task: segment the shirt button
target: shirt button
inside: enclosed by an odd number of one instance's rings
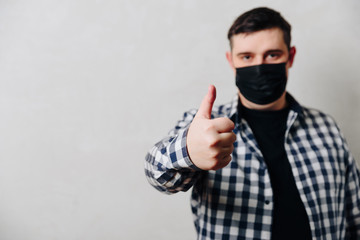
[[[271,202],[269,200],[265,200],[265,204],[267,205]]]

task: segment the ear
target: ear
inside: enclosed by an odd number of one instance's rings
[[[289,57],[288,64],[289,62],[289,66],[290,68],[293,64],[296,52],[296,50],[295,46],[294,46],[290,48],[289,53]]]
[[[230,66],[233,70],[236,74],[236,69],[235,69],[232,57],[232,53],[229,51],[227,51],[226,54],[226,58]]]

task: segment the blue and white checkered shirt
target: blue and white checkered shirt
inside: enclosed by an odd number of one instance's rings
[[[193,187],[191,203],[195,226],[198,234],[198,239],[270,239],[273,210],[273,193],[267,168],[262,154],[249,126],[237,110],[238,98],[236,97],[231,103],[213,108],[212,118],[227,117],[235,122],[234,132],[237,137],[231,163],[224,168],[216,171],[202,171],[193,164],[188,155],[186,147],[187,130],[195,115],[197,110],[186,112],[183,117],[165,139],[157,143],[147,154],[145,164],[145,172],[150,184],[162,192],[169,194],[187,190]],[[332,118],[316,110],[301,107],[288,93],[287,98],[290,106],[285,137],[285,148],[292,170],[296,185],[308,216],[313,239],[360,239],[360,173],[344,139],[338,127]]]

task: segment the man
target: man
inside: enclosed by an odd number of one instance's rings
[[[234,23],[228,33],[231,51],[226,53],[227,59],[235,74],[238,96],[229,104],[213,107],[216,96],[215,86],[210,87],[198,110],[186,112],[184,116],[166,138],[156,144],[146,156],[145,170],[148,180],[157,189],[168,194],[193,188],[191,203],[194,220],[199,239],[360,239],[360,176],[359,171],[342,135],[332,118],[318,111],[301,106],[285,89],[289,70],[293,63],[296,52],[295,47],[291,47],[291,27],[279,13],[267,8],[256,8],[241,15]]]

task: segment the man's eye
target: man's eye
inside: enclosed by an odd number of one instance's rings
[[[246,61],[249,60],[250,60],[251,56],[247,55],[243,56],[242,59]]]
[[[271,58],[276,58],[280,55],[278,54],[270,54],[269,53],[268,58],[273,59]]]

